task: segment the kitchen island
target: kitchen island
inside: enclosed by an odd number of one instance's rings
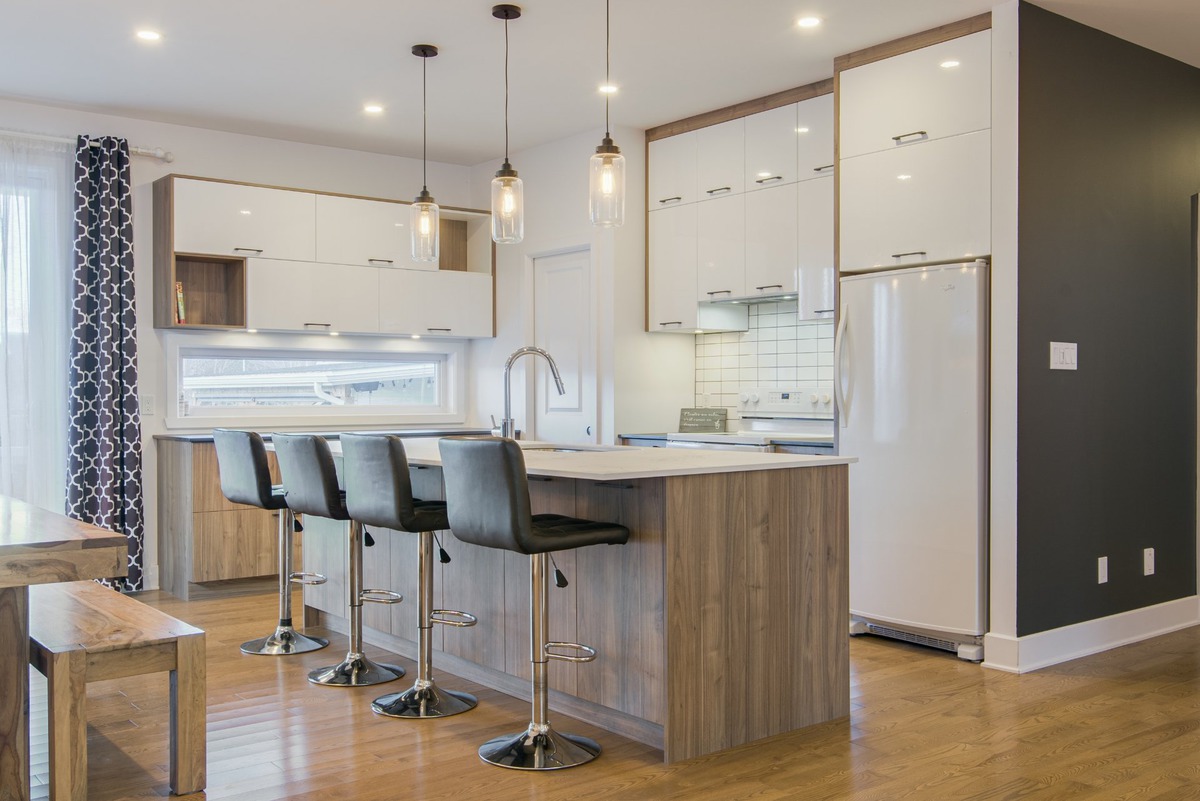
[[[632,531],[625,546],[595,546],[554,555],[571,584],[550,592],[550,637],[595,646],[600,657],[591,664],[551,663],[551,707],[662,749],[667,762],[691,758],[849,714],[847,500],[847,458],[737,452],[571,446],[578,451],[539,450],[545,443],[524,443],[533,511],[622,523]],[[522,698],[527,696],[529,675],[528,559],[518,554],[468,545],[443,536],[452,561],[437,570],[434,606],[469,611],[480,618],[475,628],[435,630],[435,671],[452,673]],[[331,577],[326,585],[304,587],[306,622],[344,631],[346,524],[309,517],[306,521],[306,567]],[[366,552],[365,583],[415,597],[417,549],[414,534],[372,530],[376,545]],[[411,657],[415,654],[416,604],[365,605],[365,640]],[[406,440],[415,495],[427,499],[443,498],[439,455],[435,440]]]

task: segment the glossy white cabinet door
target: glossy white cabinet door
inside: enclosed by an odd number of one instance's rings
[[[797,186],[797,236],[799,285],[798,290],[798,319],[802,321],[813,320],[830,320],[834,319],[836,281],[834,271],[834,182],[831,175],[821,179],[803,182]]]
[[[745,191],[744,169],[745,127],[743,117],[704,128],[688,134],[696,138],[696,154],[697,196],[701,201],[739,194]]]
[[[489,274],[458,271],[381,269],[378,295],[380,330],[387,333],[440,337],[492,337],[492,278]]]
[[[797,103],[795,137],[797,160],[798,180],[803,181],[832,175],[834,170],[834,109],[833,94],[831,93]]]
[[[797,178],[797,151],[795,143],[797,138],[796,104],[790,104],[786,106],[747,116],[744,120],[745,127],[744,164],[744,185],[747,192],[776,187],[795,182]]]
[[[652,332],[665,331],[694,330],[697,322],[697,204],[657,210],[648,214],[649,237],[648,330]]]
[[[797,291],[798,238],[797,185],[789,184],[745,195],[745,294],[750,296],[789,293]]]
[[[411,260],[410,206],[399,203],[322,195],[316,195],[316,261],[382,267],[398,267],[434,270],[438,269],[438,263],[418,263]]]
[[[985,130],[904,148],[841,160],[839,269],[844,273],[859,269],[947,259],[968,259],[990,253],[990,131]]]
[[[648,183],[648,210],[655,210],[695,202],[697,198],[696,170],[697,140],[693,132],[678,135],[649,142]]]
[[[991,39],[989,30],[976,33],[841,72],[839,77],[840,97],[840,155],[843,159],[988,128],[990,124]]]
[[[178,253],[204,254],[282,259],[313,260],[315,255],[314,232],[315,208],[314,194],[219,182],[176,178],[173,189],[174,250]]]
[[[377,333],[379,329],[379,269],[359,266],[252,258],[247,260],[247,328],[260,330],[311,331],[322,333]]]
[[[746,295],[745,269],[745,194],[738,194],[696,204],[697,214],[696,252],[697,276],[697,300],[710,302]]]

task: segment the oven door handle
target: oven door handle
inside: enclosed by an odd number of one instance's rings
[[[841,427],[846,429],[848,422],[849,410],[847,406],[846,395],[843,386],[843,348],[848,325],[848,306],[843,305],[841,309],[840,321],[835,335],[834,350],[834,372],[833,379],[835,395],[835,403]]]

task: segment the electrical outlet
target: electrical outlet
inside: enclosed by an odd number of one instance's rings
[[[1098,569],[1097,580],[1100,585],[1108,582],[1108,556],[1103,556],[1098,558]]]
[[[150,394],[142,394],[138,396],[141,416],[154,416],[156,412],[155,405],[155,396]]]
[[[1147,576],[1155,574],[1155,553],[1154,548],[1145,548],[1143,551],[1143,573]]]
[[[1055,342],[1051,341],[1050,346],[1050,370],[1077,370],[1077,343]]]

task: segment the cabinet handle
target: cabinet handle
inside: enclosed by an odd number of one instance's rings
[[[304,328],[312,327],[331,328],[332,323],[310,322],[306,322],[302,324]]]
[[[593,486],[620,489],[635,489],[635,485],[627,483],[598,481],[593,484]]]
[[[725,186],[707,190],[706,189],[706,194],[711,195],[718,193],[727,192],[731,191],[731,186]]]
[[[927,255],[927,251],[912,251],[914,252],[909,252],[894,254],[891,255],[892,258],[900,258],[908,256],[913,256],[918,255],[923,256]]]
[[[836,165],[830,163],[829,165],[825,165],[814,168],[813,169],[814,172],[822,172],[826,170],[831,169]]]
[[[660,204],[664,204],[672,202],[677,202],[682,200],[682,196],[675,196],[662,199],[658,201]]]
[[[670,321],[668,322],[660,322],[659,325],[662,326],[681,326],[683,321]]]
[[[373,263],[394,264],[393,260],[389,259],[368,258],[367,260],[369,263]]]
[[[904,140],[910,137],[928,138],[928,131],[920,130],[893,136],[892,140],[898,144],[904,143]]]
[[[732,295],[732,290],[718,290],[706,292],[707,295],[711,296],[719,294],[725,294]]]
[[[818,314],[832,313],[836,310],[832,309],[825,309],[823,310],[814,310],[813,313]]]
[[[756,180],[757,185],[779,180],[782,180],[782,176],[778,175],[757,179]]]
[[[435,332],[444,332],[448,333],[453,330],[450,328],[439,328],[429,327],[426,331]]]
[[[757,290],[760,291],[767,289],[782,289],[784,285],[777,284],[773,285],[758,286],[754,288]]]
[[[234,246],[233,251],[238,252],[249,252],[261,254],[263,252],[263,249],[257,248],[235,247]]]

